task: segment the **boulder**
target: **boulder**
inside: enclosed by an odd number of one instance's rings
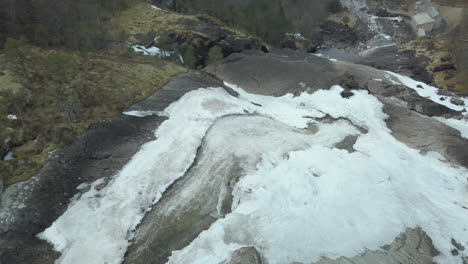
[[[234,252],[228,264],[261,264],[261,260],[259,255],[257,251],[254,247],[244,247]]]
[[[451,98],[450,102],[455,105],[462,106],[466,105],[465,104],[464,100],[460,98],[452,97],[454,98]]]

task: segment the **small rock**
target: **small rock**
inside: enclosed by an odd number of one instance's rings
[[[451,98],[450,102],[455,105],[462,106],[466,105],[465,104],[464,100],[460,98]]]
[[[349,98],[353,96],[355,94],[350,90],[344,90],[340,95],[344,98]]]
[[[257,251],[254,247],[244,247],[234,252],[230,261],[228,264],[261,264],[261,260],[259,255]]]
[[[458,250],[463,251],[465,250],[465,246],[464,248],[463,245],[462,245],[454,239],[452,237],[451,241],[452,245]]]

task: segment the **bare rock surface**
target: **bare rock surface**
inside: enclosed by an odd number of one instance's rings
[[[389,116],[386,120],[387,125],[392,131],[393,136],[400,141],[405,143],[410,146],[424,152],[434,151],[439,153],[447,159],[451,161],[459,164],[468,168],[468,140],[461,137],[460,132],[432,118],[423,115],[407,108],[405,104],[395,99],[380,97],[379,98],[384,104],[383,111]]]
[[[350,258],[342,257],[335,260],[325,258],[314,264],[347,264],[351,263],[356,264],[373,264],[377,263],[382,264],[399,264],[403,263],[420,264],[433,264],[433,257],[439,254],[433,245],[431,239],[422,229],[418,228],[416,229],[408,229],[395,239],[394,243],[382,247],[382,250],[372,251],[367,250],[364,254]]]

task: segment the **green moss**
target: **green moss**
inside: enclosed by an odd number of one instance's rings
[[[191,67],[192,67],[196,66],[197,60],[195,49],[192,45],[184,45],[182,48],[182,54],[184,61],[185,64]]]
[[[173,63],[154,59],[153,57],[136,56],[131,57],[111,54],[94,53],[84,54],[59,51],[48,51],[28,46],[27,65],[27,72],[24,74],[8,61],[0,59],[0,72],[4,73],[0,78],[0,145],[0,149],[10,148],[17,145],[13,150],[15,160],[0,163],[0,176],[7,186],[16,182],[28,179],[35,174],[48,160],[49,152],[71,141],[86,130],[92,122],[120,113],[125,107],[147,97],[166,84],[172,76],[185,71],[183,67]],[[17,115],[19,120],[10,120],[5,117],[10,113]],[[65,65],[65,71],[59,68]],[[53,67],[45,67],[49,64]]]
[[[207,62],[209,64],[213,62],[217,61],[223,58],[224,57],[222,52],[222,48],[218,46],[215,46],[211,48],[208,53]]]

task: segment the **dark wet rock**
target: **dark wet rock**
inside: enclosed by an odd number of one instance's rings
[[[170,49],[178,51],[184,59],[185,64],[195,67],[204,67],[214,59],[219,59],[227,56],[233,53],[251,49],[256,50],[261,50],[264,45],[259,39],[252,37],[240,35],[232,31],[227,29],[217,21],[208,17],[198,15],[197,19],[182,18],[179,23],[183,26],[184,30],[180,31],[166,32],[163,38],[166,46],[170,45]],[[212,52],[212,47],[219,47],[219,55]],[[218,56],[221,58],[213,58],[213,56]],[[178,55],[174,59],[179,60]]]
[[[454,239],[452,237],[451,241],[452,245],[458,250],[463,251],[465,250],[465,247]]]
[[[231,259],[228,264],[262,264],[261,259],[257,251],[254,247],[246,247],[235,251],[233,254]]]
[[[2,194],[2,204],[0,212],[5,213],[0,219],[0,263],[31,264],[33,259],[35,264],[50,264],[59,256],[45,241],[37,239],[35,235],[43,231],[65,211],[71,198],[80,191],[75,188],[82,183],[90,183],[102,177],[109,178],[122,168],[139,149],[141,145],[154,138],[154,130],[166,119],[158,116],[148,116],[143,118],[122,115],[97,122],[73,143],[57,150],[43,169],[29,181],[11,186]],[[217,86],[221,83],[212,77],[197,73],[187,73],[176,77],[166,86],[147,99],[131,107],[131,109],[160,111],[189,91],[204,86]],[[12,198],[23,205],[19,207],[11,203]]]
[[[379,7],[379,9],[378,7],[375,13],[376,16],[381,17],[391,17],[392,15],[388,12],[387,8],[383,7]]]
[[[366,250],[364,254],[350,258],[346,257],[335,259],[324,258],[314,264],[347,264],[351,263],[362,264],[373,264],[377,263],[382,264],[400,264],[404,263],[421,264],[433,264],[433,257],[437,256],[439,253],[435,248],[430,237],[421,229],[417,228],[418,229],[406,229],[406,231],[396,238],[392,244],[383,246],[381,250],[372,251]]]
[[[332,21],[325,21],[320,27],[321,31],[320,34],[321,42],[321,46],[324,46],[328,48],[345,48],[354,46],[359,41],[363,39],[360,35],[359,32],[345,24],[339,23]]]
[[[340,95],[344,98],[349,98],[353,96],[355,94],[350,90],[343,90]]]

